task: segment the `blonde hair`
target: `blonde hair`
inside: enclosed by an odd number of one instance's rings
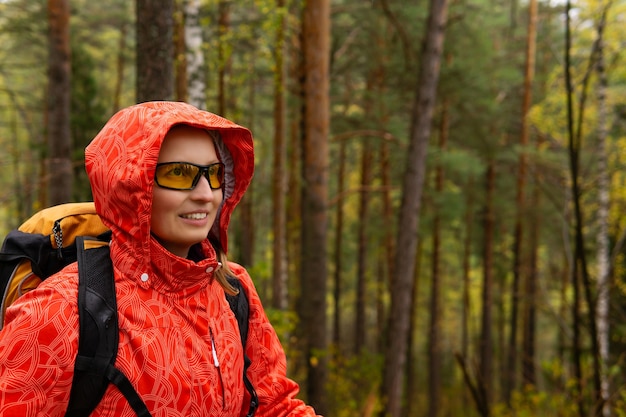
[[[237,295],[239,292],[239,290],[233,287],[228,281],[228,277],[235,277],[234,273],[230,268],[228,259],[226,254],[218,243],[217,243],[211,239],[210,240],[214,247],[216,252],[218,262],[220,263],[221,267],[217,269],[215,273],[215,277],[218,282],[222,287],[227,294],[232,295]]]
[[[235,277],[234,272],[230,269],[226,253],[223,249],[218,237],[219,235],[219,211],[221,211],[221,204],[218,211],[218,217],[215,222],[209,235],[209,240],[217,253],[217,259],[221,266],[215,273],[216,278],[227,294],[236,295],[240,292],[229,283],[228,277]],[[228,149],[225,145],[223,141],[219,130],[212,129],[207,131],[211,137],[217,154],[219,159],[226,167],[226,172],[223,187],[224,195],[223,204],[229,193],[232,193],[232,189],[228,192],[229,184],[229,177],[233,173],[229,173],[232,168],[232,157]],[[230,181],[233,188],[234,176]]]

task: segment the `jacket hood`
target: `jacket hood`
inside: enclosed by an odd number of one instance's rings
[[[96,210],[106,226],[112,230],[113,238],[123,251],[138,259],[150,259],[151,245],[150,220],[155,170],[161,145],[167,132],[175,125],[182,124],[205,129],[212,133],[219,158],[226,168],[223,202],[219,210],[210,235],[219,242],[223,250],[227,251],[227,231],[232,212],[250,183],[254,169],[253,139],[249,130],[221,117],[181,102],[148,102],[126,108],[115,114],[87,147],[85,153],[86,168],[91,185]]]

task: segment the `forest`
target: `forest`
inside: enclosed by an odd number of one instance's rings
[[[68,201],[90,201],[91,195],[83,164],[84,148],[117,109],[148,100],[184,100],[249,128],[255,137],[256,170],[252,186],[231,221],[229,258],[247,266],[286,350],[290,376],[301,385],[300,396],[324,416],[489,417],[558,416],[626,417],[626,219],[621,214],[626,208],[626,145],[626,1],[620,0],[181,0],[0,0],[0,238],[42,208]]]

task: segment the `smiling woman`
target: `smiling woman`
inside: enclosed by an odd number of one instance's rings
[[[112,117],[86,149],[86,166],[98,215],[111,231],[110,252],[114,270],[120,340],[116,363],[153,417],[212,416],[238,417],[242,415],[312,417],[315,411],[296,398],[299,386],[287,376],[284,350],[263,308],[260,298],[246,269],[227,259],[227,235],[231,215],[250,183],[254,170],[253,141],[250,131],[227,120],[184,103],[166,102],[148,102],[122,110]],[[0,340],[0,415],[64,417],[69,404],[78,340],[78,267],[74,263],[20,298],[8,308]],[[108,388],[92,415],[128,417],[135,415],[121,391]],[[248,299],[247,338],[243,347],[238,323],[225,294],[237,292],[228,281],[232,279]]]
[[[196,168],[195,176],[189,176],[189,170],[165,170],[161,168],[171,166],[172,161],[185,161],[185,163],[174,165],[179,168],[186,165],[190,167],[207,166],[219,167],[219,161],[212,138],[207,131],[189,126],[181,125],[173,128],[167,133],[160,150],[155,179],[156,185],[153,189],[153,198],[151,220],[151,231],[163,246],[175,255],[186,258],[190,248],[206,239],[212,226],[223,197],[221,182],[215,174],[222,170],[205,168],[206,176],[200,175],[204,171]],[[211,171],[213,175],[215,188],[210,184]],[[174,184],[182,184],[182,188],[175,189]]]

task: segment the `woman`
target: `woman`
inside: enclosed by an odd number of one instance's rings
[[[314,410],[297,399],[298,385],[286,377],[285,356],[277,336],[266,316],[255,288],[245,268],[226,260],[228,224],[233,210],[251,181],[254,167],[252,138],[249,131],[225,119],[183,103],[151,102],[127,108],[114,115],[86,149],[86,164],[97,212],[112,232],[110,247],[115,276],[120,332],[120,341],[116,365],[128,377],[153,416],[238,416],[247,414],[250,398],[242,379],[244,356],[237,323],[224,294],[236,292],[226,278],[230,275],[239,279],[250,303],[249,330],[245,352],[252,362],[247,374],[258,396],[257,416],[314,416]],[[0,416],[63,416],[67,407],[77,347],[77,269],[74,263],[22,297],[8,309],[0,345]],[[92,416],[133,416],[134,412],[118,389],[111,384]],[[17,356],[16,344],[6,340],[20,340],[19,351],[31,354]]]

